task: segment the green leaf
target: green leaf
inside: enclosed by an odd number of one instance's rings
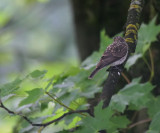
[[[86,98],[82,97],[75,100],[72,100],[70,104],[70,109],[71,107],[74,111],[75,110],[82,105],[82,106],[86,104]]]
[[[112,97],[110,105],[111,107],[112,108],[118,111],[123,112],[124,112],[126,106],[130,104],[136,105],[137,109],[144,107],[149,100],[150,100],[148,96],[149,92],[155,87],[153,86],[148,82],[141,84],[143,83],[138,83],[140,82],[140,78],[138,78],[133,80],[132,81],[131,83],[127,85],[115,95]]]
[[[34,78],[42,77],[48,72],[46,70],[40,71],[41,70],[36,70],[31,73],[30,74],[31,77]]]
[[[76,125],[81,119],[81,118],[77,116],[73,118],[72,122],[68,125],[67,126],[66,130],[67,129],[71,129],[75,127],[76,127]]]
[[[146,133],[159,133],[159,131],[148,130]]]
[[[42,102],[40,108],[41,106],[41,111],[46,110],[44,109],[48,108],[48,102]]]
[[[94,112],[94,117],[87,116],[85,119],[82,119],[82,123],[81,125],[82,127],[83,128],[76,132],[77,133],[98,133],[98,131],[104,129],[102,130],[107,130],[107,133],[111,133],[115,132],[120,128],[126,128],[127,126],[130,122],[126,117],[127,116],[113,116],[114,112],[112,111],[110,107],[108,107],[104,109],[102,109],[102,107],[103,103],[101,102],[95,107]]]
[[[49,87],[53,84],[54,80],[54,77],[53,77],[49,79],[48,82],[47,86],[45,87],[45,91],[48,91]]]
[[[89,98],[93,98],[95,93],[100,92],[102,89],[103,88],[96,85],[92,86],[87,87],[87,89],[83,89],[83,91],[78,95],[83,96]]]
[[[147,104],[148,109],[148,113],[151,118],[157,113],[160,111],[160,105],[159,107],[160,101],[160,96],[156,97],[156,99],[153,95],[150,99],[150,100]]]
[[[27,98],[26,98],[20,102],[19,106],[21,106],[32,103],[36,102],[44,93],[42,88],[36,88],[30,91],[27,91],[28,95]]]
[[[129,106],[129,96],[121,95],[122,94],[118,94],[113,96],[112,97],[110,104],[110,107],[111,105],[112,109],[114,109],[120,112],[124,112],[125,109],[128,104]]]
[[[152,43],[147,43],[143,46],[142,53],[144,54],[149,48],[151,44]]]
[[[111,118],[111,120],[115,125],[117,128],[126,128],[127,126],[130,122],[126,117],[127,116],[113,116],[115,117]]]
[[[140,54],[137,54],[130,56],[125,65],[125,67],[128,71],[130,67],[135,64],[138,59],[142,57],[142,55]]]
[[[61,108],[57,109],[57,110],[54,115],[54,116],[49,117],[43,121],[45,123],[56,119],[62,116],[63,114],[69,112],[66,110],[65,112],[62,106]]]
[[[112,110],[109,108],[103,109],[102,111],[102,107],[103,103],[101,101],[98,105],[98,106],[95,107],[94,113],[95,117],[87,116],[86,118],[82,119],[83,125],[82,123],[83,128],[75,133],[96,133],[100,130],[105,129],[112,127],[112,124],[114,127],[114,125],[110,120],[110,119],[113,114]]]
[[[50,90],[50,92],[55,94],[59,99],[64,100],[65,103],[71,101],[75,99],[73,98],[78,98],[78,96],[92,98],[97,91],[98,93],[101,89],[101,85],[105,79],[107,75],[106,73],[105,75],[105,69],[101,71],[96,75],[94,79],[90,80],[89,81],[88,77],[90,73],[88,70],[87,72],[83,69],[81,69],[79,74],[75,75],[77,76],[72,76],[67,78],[63,81],[59,82],[61,83],[54,84],[53,89]],[[67,97],[67,99],[69,98],[71,100],[66,100]],[[62,96],[63,98],[63,99],[61,98]],[[72,96],[69,96],[70,95]]]
[[[151,22],[147,25],[146,24],[142,24],[139,30],[138,37],[138,41],[136,49],[136,53],[140,53],[144,54],[148,49],[150,46],[151,42],[156,41],[156,37],[159,32],[160,34],[160,25],[155,25],[155,22],[157,17],[154,17]]]
[[[3,97],[15,92],[15,91],[19,89],[19,85],[21,84],[22,80],[18,78],[13,81],[9,83],[7,83],[0,87],[0,96]]]
[[[153,131],[151,130],[159,132],[160,130],[160,112],[159,112],[156,114],[155,115],[152,120],[151,125],[150,123],[149,130]]]
[[[100,58],[102,54],[98,53],[99,52],[94,52],[91,56],[87,58],[83,61],[82,66],[85,70],[88,70],[96,66],[96,65]]]

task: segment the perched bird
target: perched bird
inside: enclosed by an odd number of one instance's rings
[[[109,65],[112,66],[116,66],[121,64],[126,60],[128,53],[128,46],[126,42],[125,43],[125,39],[119,36],[118,36],[114,38],[114,42],[107,47],[100,60],[96,67],[93,71],[89,77],[89,79],[93,78],[94,75],[101,69]]]

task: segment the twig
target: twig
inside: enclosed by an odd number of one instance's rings
[[[151,73],[149,81],[152,81],[152,79],[154,76],[154,62],[152,52],[150,48],[149,47],[149,52],[151,64]]]
[[[148,119],[142,120],[130,125],[128,128],[129,129],[130,129],[138,125],[148,122],[152,121],[151,120],[149,117]]]
[[[75,111],[73,109],[67,106],[60,101],[53,97],[49,92],[45,92],[46,94],[59,104],[64,107],[71,111]]]
[[[23,118],[27,121],[32,125],[33,124],[27,117],[20,114],[16,114],[18,113],[12,111],[6,107],[4,105],[1,100],[0,107],[2,108],[8,112],[10,114],[17,115]]]
[[[129,85],[130,81],[131,82],[127,76],[122,72],[121,73],[123,77]]]
[[[49,92],[45,92],[46,94],[59,104],[64,107],[71,111],[76,111],[71,108],[67,106],[60,101],[53,97]],[[82,113],[78,113],[84,116],[88,116]]]
[[[132,123],[134,121],[138,113],[138,111],[136,111],[133,115],[131,119]]]
[[[42,127],[42,129],[53,123],[57,122],[64,118],[66,116],[76,113],[86,113],[90,114],[90,111],[88,110],[80,110],[72,111],[65,113],[61,116],[58,118],[48,122],[44,123],[34,123],[27,117],[23,115],[17,113],[13,111],[12,111],[6,107],[4,105],[0,99],[0,108],[2,108],[8,112],[10,114],[16,115],[22,117],[24,119],[33,126]]]
[[[0,101],[0,107],[4,109],[10,114],[14,114],[16,113],[12,111],[5,107],[1,100]]]
[[[143,55],[143,59],[147,66],[150,72],[152,71],[150,66],[148,62],[144,56]]]

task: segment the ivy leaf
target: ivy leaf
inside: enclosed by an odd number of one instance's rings
[[[7,83],[0,87],[0,96],[3,97],[15,92],[15,91],[19,89],[19,86],[23,80],[22,80],[18,78],[13,81],[9,83]]]
[[[138,108],[145,106],[145,102],[146,104],[149,100],[149,96],[148,98],[147,96],[154,87],[155,86],[153,86],[148,82],[142,84],[138,82],[140,82],[140,78],[135,78],[137,79],[132,80],[132,82],[124,87],[123,89],[118,92],[118,94],[114,95],[111,100],[110,106],[114,109],[121,112],[124,112],[126,106],[130,104],[132,104],[136,106]]]
[[[159,126],[160,122],[160,112],[159,112],[156,114],[155,115],[153,118],[151,123],[149,127],[149,131],[155,131],[159,132],[160,130],[160,124]]]
[[[28,97],[21,101],[19,105],[20,106],[26,105],[27,104],[36,102],[40,97],[40,95],[41,97],[44,93],[42,88],[36,88],[30,91],[27,91],[28,95]]]
[[[136,53],[140,53],[144,54],[148,49],[150,46],[151,42],[155,41],[156,39],[157,34],[160,33],[160,25],[155,25],[156,19],[158,17],[154,17],[151,22],[147,25],[146,24],[142,24],[139,30],[138,39],[138,41],[136,49]]]
[[[36,70],[31,73],[29,75],[33,78],[43,77],[47,72],[46,70],[40,71],[41,70]]]

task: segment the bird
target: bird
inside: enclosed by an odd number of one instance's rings
[[[100,59],[100,60],[96,66],[96,67],[92,72],[88,78],[91,79],[92,79],[97,72],[103,68],[107,66],[117,66],[121,64],[126,60],[128,53],[128,46],[124,38],[119,36],[115,36],[117,37],[114,37],[114,39],[113,43],[108,46],[104,52],[101,58]]]

